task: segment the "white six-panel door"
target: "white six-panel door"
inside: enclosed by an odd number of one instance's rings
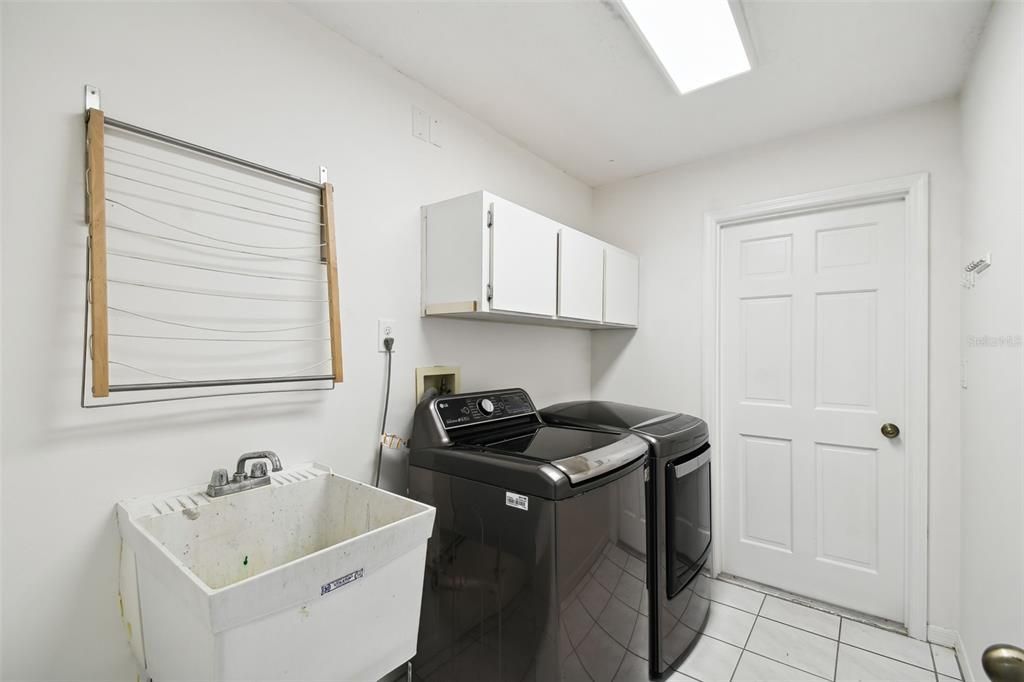
[[[720,270],[720,399],[723,512],[722,571],[901,623],[904,619],[906,455],[901,438],[888,439],[879,431],[883,423],[905,423],[905,205],[900,200],[730,226],[722,231]]]

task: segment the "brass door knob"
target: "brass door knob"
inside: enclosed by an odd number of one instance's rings
[[[884,423],[881,427],[881,431],[882,435],[890,439],[895,438],[900,435],[900,430],[898,426],[892,423]]]
[[[1024,678],[1024,651],[1017,647],[1007,644],[996,644],[987,648],[982,656],[982,662],[986,675],[994,682],[1021,682]]]

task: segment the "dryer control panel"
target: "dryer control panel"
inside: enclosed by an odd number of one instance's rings
[[[521,389],[507,389],[502,391],[446,396],[434,400],[436,412],[446,430],[461,427],[481,424],[508,418],[534,414],[536,410],[527,393]]]

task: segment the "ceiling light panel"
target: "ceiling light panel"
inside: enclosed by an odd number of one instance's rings
[[[749,71],[751,66],[736,20],[728,0],[621,0],[623,6],[652,53],[680,94],[686,93]]]

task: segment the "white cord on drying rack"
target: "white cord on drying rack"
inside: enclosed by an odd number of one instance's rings
[[[213,211],[140,194],[117,188],[106,187],[107,192],[113,192],[150,202],[184,209],[194,212],[258,226],[306,235],[317,234],[318,232],[279,225]],[[322,223],[310,223],[310,225],[318,225],[322,228]],[[107,201],[112,201],[107,197]]]
[[[186,293],[196,295],[246,300],[251,300],[294,303],[326,303],[328,299],[319,299],[288,297],[270,297],[244,294],[232,292],[217,292],[182,288],[137,281],[108,278],[107,282],[171,292]]]
[[[184,382],[203,381],[199,379],[183,379],[158,373],[148,370],[126,363],[112,360],[108,360],[109,364],[120,366],[148,375],[173,381]],[[282,375],[283,376],[293,376],[302,374],[304,372],[332,361],[330,357],[316,363]]]
[[[325,319],[313,324],[274,329],[262,329],[254,330],[217,328],[172,321],[148,315],[127,309],[113,306],[108,306],[109,310],[152,321],[169,325],[213,332],[250,334],[255,333],[274,333],[299,330],[318,327],[328,323],[330,319]]]
[[[104,149],[115,151],[165,165],[219,180],[224,182],[257,190],[264,193],[300,201],[300,199],[284,193],[278,192],[254,185],[244,183],[201,171],[185,166],[154,158],[149,156],[110,145],[105,145]],[[302,188],[306,191],[313,191],[306,188]],[[317,198],[319,202],[319,195]]]
[[[303,282],[308,283],[326,283],[327,279],[314,279],[252,273],[228,270],[147,257],[109,249],[107,251],[108,256],[112,256],[155,263],[177,267],[248,277],[273,280]]]
[[[303,342],[321,342],[330,341],[330,337],[310,337],[304,338],[270,339],[232,338],[208,337],[187,337],[131,334],[115,333],[109,333],[108,337],[134,338],[156,340],[189,341],[236,342],[259,343],[280,343]]]
[[[130,168],[184,182],[188,182],[219,191],[263,202],[269,204],[307,213],[318,216],[321,212],[322,204],[315,207],[301,207],[275,201],[258,196],[221,187],[205,182],[155,170],[116,159],[107,158],[107,163],[115,163]]]
[[[202,232],[180,226],[150,215],[124,203],[119,201],[107,198],[106,201],[111,204],[119,206],[148,219],[174,229],[190,234],[208,239],[216,242],[240,246],[270,250],[294,250],[320,248],[327,246],[325,242],[303,246],[267,246],[221,239]]]
[[[106,171],[105,175],[109,177],[113,177],[177,194],[207,201],[217,204],[283,219],[303,223],[310,223],[309,218],[299,218],[295,217],[248,207],[244,205],[220,200],[193,193],[164,186],[159,184],[147,182],[139,179]],[[315,224],[322,225],[318,220]]]
[[[120,226],[109,223],[106,225],[110,229],[158,240],[232,253],[255,256],[264,258],[300,262],[311,263],[322,265],[323,263],[320,259],[302,258],[261,253],[257,252],[210,245],[192,241],[179,239],[143,232]]]

